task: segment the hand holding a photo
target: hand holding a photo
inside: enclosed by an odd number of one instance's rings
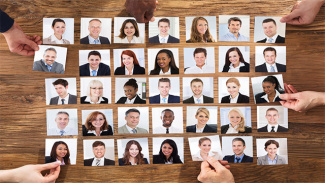
[[[137,19],[135,20],[139,23],[146,23],[150,21],[153,22],[155,19],[153,14],[156,9],[156,5],[158,4],[158,1],[154,0],[126,0],[125,4],[126,10],[129,13]]]

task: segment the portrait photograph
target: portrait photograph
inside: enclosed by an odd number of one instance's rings
[[[204,106],[187,106],[186,117],[186,132],[199,133],[216,133],[217,131],[218,111],[218,107]]]
[[[200,78],[192,77],[183,77],[183,102],[192,98],[193,98],[193,95],[199,95],[203,96],[203,103],[213,103],[214,94],[213,93],[213,77],[198,77]],[[201,86],[203,81],[203,86],[196,88],[196,84],[195,86],[194,83],[200,83]],[[206,97],[210,98],[208,99],[210,100],[205,100]],[[192,84],[191,86],[191,81],[193,81]],[[195,100],[193,100],[193,102],[194,104]],[[197,81],[195,80],[200,79]],[[211,100],[212,98],[212,102]]]
[[[146,104],[146,87],[147,83],[146,78],[115,78],[115,103],[118,104]]]
[[[112,93],[111,86],[111,78],[109,77],[95,77],[97,78],[89,77],[81,77],[80,80],[80,96],[81,96],[80,100],[81,104],[108,104],[112,103],[111,98],[111,91]]]
[[[78,135],[78,120],[77,109],[48,109],[46,110],[47,122],[47,135],[50,136],[57,136],[74,135]]]
[[[165,49],[148,49],[148,74],[151,75],[170,75],[179,74],[179,52],[178,48],[169,48]]]
[[[114,139],[95,139],[93,140],[83,140],[84,160],[84,166],[109,166],[107,165],[114,166],[115,164],[115,156],[114,143]]]
[[[111,40],[112,18],[81,18],[80,26],[80,43],[83,44],[111,44],[112,42]]]
[[[228,161],[228,163],[252,163],[253,161],[253,137],[251,136],[223,136],[222,139],[222,150],[223,156],[224,154],[223,160]]]
[[[146,69],[145,62],[145,58],[144,49],[142,48],[133,48],[131,49],[115,49],[113,50],[114,64],[114,75],[141,75],[145,74],[145,67]]]
[[[61,163],[60,165],[76,165],[77,149],[77,138],[70,138],[68,139],[64,138],[61,138],[57,139],[45,139],[45,163],[50,163],[58,161],[62,162]]]
[[[155,17],[155,19],[153,22],[149,22],[149,43],[178,43],[180,42],[179,29],[179,17]]]
[[[137,23],[134,17],[114,17],[114,43],[122,43],[127,44],[140,43],[144,44],[145,42],[145,23]]]
[[[261,43],[285,43],[286,23],[281,23],[280,21],[281,17],[269,17],[259,16],[255,16],[254,36],[254,42]]]
[[[207,73],[207,74],[211,73],[215,73],[215,56],[214,47],[193,47],[189,48],[184,48],[184,74],[203,74]]]
[[[221,144],[220,142],[219,135],[211,135],[213,136],[208,136],[192,137],[188,138],[189,145],[190,147],[190,151],[192,159],[192,161],[203,161],[207,160],[207,157],[210,156],[216,159],[217,160],[222,160],[223,156],[221,148]]]
[[[139,165],[150,164],[149,151],[148,142],[148,138],[136,138],[132,139],[118,139],[117,142],[118,152],[118,156],[119,166],[134,165]]]
[[[118,133],[130,133],[132,128],[136,130],[136,131],[131,133],[150,133],[149,132],[149,108],[147,107],[118,107]]]
[[[92,109],[88,110],[81,110],[82,114],[82,132],[83,136],[106,136],[113,135],[114,130],[113,123],[113,109]]]
[[[219,15],[219,41],[249,41],[250,39],[250,16],[248,15]]]
[[[248,46],[219,46],[219,72],[241,72],[245,73],[250,72],[250,47]]]
[[[257,157],[257,165],[284,165],[288,164],[288,155],[287,138],[258,138],[256,139]]]
[[[183,112],[182,114],[183,108],[181,107],[154,107],[152,109],[152,126],[153,134],[160,134],[179,133],[183,133]]]
[[[184,162],[184,138],[182,137],[156,137],[152,139],[153,149],[153,164],[183,164]]]
[[[77,93],[76,78],[47,78],[49,79],[45,79],[45,83],[46,103],[48,105],[56,105],[73,104],[77,104]],[[63,101],[62,103],[62,99],[64,99]]]
[[[43,18],[43,44],[52,44],[50,45],[57,44],[74,44],[74,18]]]
[[[258,132],[287,132],[288,130],[288,109],[282,106],[277,105],[279,106],[257,106],[257,128]]]
[[[219,95],[219,103],[249,103],[249,77],[219,77],[218,79],[218,83],[219,91],[218,89]]]
[[[220,107],[220,113],[221,129],[221,133],[224,134],[228,134],[247,133],[251,133],[252,131],[251,116],[251,107]]]
[[[82,76],[107,76],[111,75],[110,54],[110,50],[108,49],[103,49],[101,50],[79,50],[79,75]]]
[[[203,16],[201,17],[185,17],[186,31],[186,43],[195,43],[206,42],[204,43],[211,42],[217,42],[217,20],[216,16]]]
[[[256,46],[255,49],[255,72],[286,72],[286,46]]]
[[[164,78],[168,78],[170,82],[170,87],[168,91],[161,91],[164,92],[168,92],[169,95],[180,96],[180,81],[179,77],[162,77]],[[159,84],[159,79],[162,79],[159,77],[149,77],[149,95],[150,97],[158,95],[160,95]],[[165,82],[163,83],[167,83],[169,82]]]

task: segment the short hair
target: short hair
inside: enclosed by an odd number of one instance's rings
[[[167,111],[172,113],[174,117],[174,112],[170,109],[164,109],[161,113],[161,117],[166,111],[167,113]]]
[[[61,114],[64,114],[68,116],[69,118],[69,114],[65,111],[59,111],[57,114],[57,116]]]
[[[211,139],[207,137],[203,137],[201,138],[200,138],[198,142],[199,142],[199,146],[200,145],[205,141],[207,140],[211,142]]]
[[[87,96],[91,97],[91,95],[90,88],[93,87],[100,86],[98,87],[103,87],[103,83],[99,80],[91,80],[88,85],[87,92]],[[103,92],[102,92],[100,97],[104,96],[103,95]]]
[[[275,20],[271,18],[266,18],[268,19],[264,19],[262,23],[262,24],[270,22],[273,22],[276,26],[276,24]]]
[[[230,66],[231,62],[230,63],[229,56],[230,52],[236,51],[238,53],[239,57],[239,61],[242,63],[246,63],[242,54],[239,48],[237,47],[232,47],[226,52],[225,59],[225,64],[226,66]]]
[[[158,85],[159,87],[159,83],[162,82],[168,82],[170,87],[171,85],[171,83],[169,78],[160,78],[158,81]]]
[[[226,81],[226,85],[229,83],[234,83],[238,86],[240,86],[240,83],[238,79],[236,78],[230,78]]]
[[[57,52],[55,48],[51,47],[47,48],[44,52],[44,54],[48,51],[54,51],[57,55]]]
[[[263,54],[265,57],[265,52],[268,51],[274,51],[275,52],[275,56],[276,54],[277,56],[276,49],[272,47],[268,47],[264,49]]]
[[[136,80],[133,78],[129,79],[124,85],[124,88],[126,86],[130,86],[134,88],[134,89],[138,89],[138,85]]]
[[[267,82],[272,83],[270,84],[275,84],[275,89],[279,92],[281,92],[279,93],[283,92],[283,88],[281,87],[279,82],[277,78],[274,76],[267,76],[263,81],[262,83]]]
[[[243,144],[243,146],[246,146],[244,139],[237,137],[239,138],[234,138],[232,141],[232,143],[236,141],[241,141]]]
[[[100,146],[104,146],[105,149],[105,144],[101,141],[95,141],[92,145],[93,148]]]
[[[193,82],[201,82],[203,86],[203,81],[201,79],[197,78],[196,78],[194,79],[190,82],[191,86]]]
[[[265,144],[265,148],[263,149],[267,149],[267,147],[271,144],[275,144],[278,149],[279,147],[279,143],[277,141],[273,140],[268,140]]]
[[[268,108],[266,111],[266,115],[268,111],[276,111],[278,114],[278,110],[277,109],[272,107],[273,108]]]
[[[101,55],[100,52],[99,52],[95,50],[94,51],[90,51],[88,54],[88,60],[91,55],[99,56],[100,60],[101,59]]]
[[[134,65],[138,65],[139,67],[139,62],[137,58],[135,53],[133,51],[129,50],[124,50],[123,52],[122,50],[121,56],[121,67],[125,67],[124,63],[123,62],[123,58],[122,56],[125,55],[126,55],[133,58],[133,63]]]
[[[131,112],[135,112],[139,113],[140,116],[140,111],[138,109],[132,108],[130,109],[125,112],[125,116],[129,116],[127,115]]]
[[[207,50],[204,48],[196,48],[193,53],[194,58],[195,56],[195,54],[200,53],[204,53],[205,57],[207,56]]]
[[[101,20],[97,19],[91,19],[89,22],[89,23],[93,21],[97,21],[101,23],[102,23]]]
[[[96,120],[96,119],[98,115],[102,115],[104,120],[104,122],[102,126],[100,128],[101,131],[106,130],[108,130],[108,125],[109,127],[105,114],[99,111],[93,111],[95,112],[91,112],[87,117],[85,122],[85,126],[87,130],[95,130],[95,128],[92,124],[93,121]]]
[[[208,116],[208,118],[210,118],[209,111],[207,108],[201,107],[198,109],[197,108],[196,116],[201,112],[202,112]]]
[[[170,20],[166,18],[163,18],[158,21],[158,26],[159,28],[159,23],[162,22],[168,23],[168,26],[170,26]]]
[[[57,22],[61,22],[65,24],[65,21],[63,19],[57,18],[55,19],[54,19],[52,23],[52,27],[54,27]]]
[[[242,24],[242,22],[240,18],[238,17],[232,17],[228,19],[228,25],[230,25],[231,21],[239,21],[241,26]]]
[[[68,81],[64,79],[58,79],[52,83],[54,85],[52,86],[58,85],[59,85],[59,84],[64,86],[66,88],[68,85]]]
[[[134,19],[126,19],[123,23],[121,28],[120,29],[120,33],[118,37],[121,37],[119,38],[124,39],[126,36],[125,32],[124,34],[124,29],[127,23],[132,23],[135,29],[135,31],[134,36],[139,37],[139,29],[137,23]]]
[[[241,118],[241,120],[238,124],[237,130],[240,132],[244,132],[245,130],[245,117],[241,111],[241,110],[237,108],[234,108],[230,110],[228,114],[228,119],[231,112],[235,112],[238,113]]]

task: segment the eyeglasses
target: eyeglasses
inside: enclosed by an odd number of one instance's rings
[[[90,89],[95,90],[103,90],[103,88],[96,88],[90,87]]]

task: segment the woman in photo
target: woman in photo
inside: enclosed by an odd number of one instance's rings
[[[89,83],[87,90],[87,96],[85,96],[81,97],[81,104],[106,104],[108,103],[108,99],[104,97],[103,96],[103,85],[101,81],[97,80],[91,80]]]
[[[192,160],[195,161],[206,161],[208,156],[210,156],[216,159],[217,160],[222,160],[222,156],[217,152],[213,151],[211,151],[211,139],[207,137],[203,137],[199,139],[199,145],[198,145],[200,149],[197,154],[192,155]]]
[[[171,51],[167,49],[161,49],[157,54],[155,60],[155,64],[154,69],[150,71],[150,75],[166,75],[175,74],[179,74],[179,69],[176,65],[174,57],[172,51]]]
[[[119,160],[119,164],[120,166],[127,165],[135,165],[148,164],[148,162],[146,158],[143,158],[143,154],[141,153],[142,149],[141,145],[137,141],[133,140],[130,140],[126,145],[124,155],[123,153],[123,158],[120,158]]]
[[[188,43],[197,43],[216,42],[210,33],[209,29],[208,22],[204,17],[197,17],[193,19],[191,29],[190,39],[185,42]]]
[[[122,97],[115,103],[118,104],[146,104],[146,101],[141,99],[137,94],[138,90],[138,85],[136,80],[132,78],[133,79],[129,79],[124,85],[124,92],[126,97]]]
[[[197,120],[197,124],[195,125],[187,126],[186,128],[186,132],[201,133],[215,133],[217,132],[217,128],[207,124],[207,123],[209,120],[210,115],[209,114],[209,110],[203,107],[202,107],[198,109],[195,115],[195,117]]]
[[[221,103],[249,103],[249,97],[240,93],[239,91],[241,86],[239,80],[236,78],[229,78],[226,82],[227,90],[230,95],[226,96],[222,98]]]
[[[65,21],[62,19],[58,18],[53,20],[51,28],[53,29],[54,33],[50,36],[48,38],[44,38],[43,40],[43,44],[69,44],[71,43],[67,40],[63,38],[63,34],[64,34],[66,28]]]
[[[62,163],[59,165],[70,165],[70,158],[69,160],[70,154],[69,149],[67,144],[65,142],[61,141],[58,141],[53,144],[52,149],[50,155],[45,157],[45,163],[49,163],[57,161],[59,161]]]
[[[279,148],[279,144],[277,141],[273,140],[268,140],[265,144],[265,148],[264,148],[267,153],[265,156],[258,157],[257,164],[258,165],[278,165],[287,164],[286,159],[283,157],[277,154],[278,148]]]
[[[116,36],[115,39],[115,43],[144,43],[144,38],[140,37],[139,30],[137,22],[133,19],[126,19],[123,23],[121,29],[120,27],[120,32],[119,36]]]
[[[230,122],[230,124],[225,125],[221,126],[221,133],[223,134],[227,134],[244,133],[250,133],[252,132],[252,128],[247,126],[245,126],[245,118],[243,114],[240,109],[234,108],[230,110],[228,114],[228,118]]]
[[[130,50],[124,50],[121,54],[121,67],[117,67],[114,73],[114,75],[134,75],[145,74],[145,68],[141,67],[139,64],[139,62],[134,52]]]
[[[109,125],[105,116],[102,112],[96,111],[94,111],[89,114],[84,125],[82,125],[83,136],[102,136],[113,135],[113,131],[111,126]]]
[[[236,47],[231,47],[227,52],[225,58],[225,64],[222,72],[249,72],[249,67],[250,67],[249,63],[245,62],[244,58],[240,50]]]
[[[278,80],[275,76],[268,76],[262,81],[263,92],[256,94],[255,97],[256,104],[262,103],[266,103],[280,101],[282,100],[279,97],[279,95],[284,93],[284,91],[280,84]]]
[[[183,163],[180,158],[178,154],[178,151],[176,143],[171,139],[167,139],[162,142],[159,153],[158,155],[153,155],[153,164],[172,164]]]

